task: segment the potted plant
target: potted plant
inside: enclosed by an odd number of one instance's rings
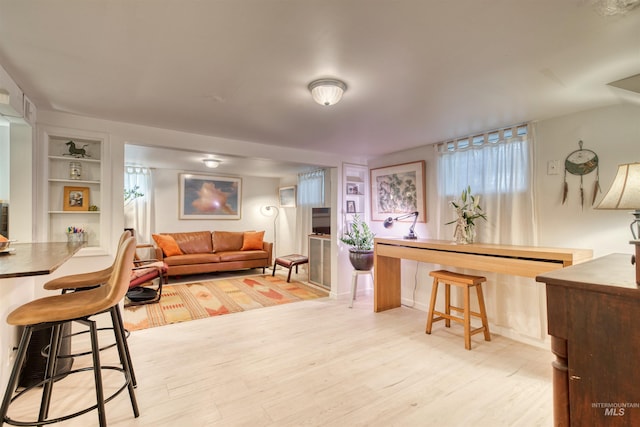
[[[367,271],[372,269],[374,260],[373,244],[375,235],[370,229],[367,223],[362,220],[358,214],[355,214],[349,230],[340,237],[340,241],[350,246],[349,253],[349,258],[352,265],[356,270]]]

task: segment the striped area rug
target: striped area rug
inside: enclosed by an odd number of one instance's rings
[[[219,279],[185,284],[164,285],[161,299],[158,303],[126,307],[123,316],[126,329],[132,331],[203,318],[293,302],[318,298],[327,296],[328,292],[314,288],[293,280],[289,284],[282,277],[266,275]]]

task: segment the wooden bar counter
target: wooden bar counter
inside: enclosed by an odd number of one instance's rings
[[[551,349],[556,358],[553,364],[554,422],[555,426],[640,426],[640,371],[637,366],[640,355],[640,337],[638,330],[640,307],[640,291],[635,281],[635,269],[630,263],[631,255],[613,254],[564,269],[543,274],[536,277],[537,281],[546,283],[548,323],[548,333],[552,336]]]
[[[17,347],[17,336],[16,327],[6,324],[6,316],[14,309],[24,303],[28,302],[34,298],[35,277],[52,273],[75,254],[86,243],[53,242],[55,243],[17,243],[10,245],[13,251],[0,254],[0,347],[4,350],[0,356],[0,389],[4,390],[8,381],[10,364],[4,349]],[[20,380],[20,386],[28,386],[42,379],[46,360],[40,354],[41,349],[49,340],[50,330],[36,331]],[[65,372],[71,369],[73,359],[65,358],[58,364],[57,373]],[[61,354],[70,354],[70,340],[63,340]],[[70,325],[65,330],[69,333]]]
[[[50,243],[17,243],[10,245],[15,251],[8,253],[0,254],[0,279],[41,275],[50,274],[71,257],[81,248],[86,244],[82,243],[52,242]]]

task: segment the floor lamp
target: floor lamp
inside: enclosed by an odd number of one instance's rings
[[[273,253],[274,259],[277,258],[276,251],[277,229],[277,219],[279,215],[279,208],[273,205],[268,205],[270,206],[265,206],[264,209],[263,214],[266,215],[273,215],[273,210],[275,210],[275,214],[273,222],[273,236],[274,240],[273,247]]]

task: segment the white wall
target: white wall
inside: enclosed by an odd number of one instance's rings
[[[33,163],[32,130],[31,126],[23,122],[15,121],[10,126],[10,160],[12,166],[10,172],[10,205],[9,222],[10,238],[23,242],[29,242],[33,241],[34,228],[32,199],[33,195]]]
[[[539,244],[549,246],[580,247],[593,248],[595,256],[602,256],[612,252],[631,253],[632,249],[628,242],[632,237],[628,228],[633,218],[628,212],[595,210],[591,206],[592,187],[596,177],[596,172],[584,176],[584,187],[587,201],[582,209],[579,198],[579,176],[568,175],[567,179],[569,186],[568,201],[562,206],[563,162],[570,152],[578,149],[578,141],[583,140],[584,148],[594,151],[599,156],[601,193],[597,196],[596,205],[600,201],[612,182],[619,164],[640,161],[640,106],[627,104],[592,110],[544,121],[537,124],[536,186],[539,221]],[[560,160],[561,168],[559,175],[547,175],[547,164],[548,160]]]
[[[538,245],[543,246],[593,249],[596,257],[613,252],[632,253],[632,247],[627,243],[631,238],[628,226],[633,217],[626,212],[594,210],[589,203],[581,209],[579,199],[579,177],[569,176],[569,199],[565,205],[561,205],[564,160],[568,154],[578,148],[578,140],[584,140],[584,147],[596,152],[600,159],[600,179],[602,191],[606,192],[620,163],[640,161],[640,107],[627,104],[601,108],[535,123],[535,187],[538,217]],[[543,285],[530,279],[491,274],[484,288],[489,318],[493,332],[536,345],[542,345],[547,338],[546,327],[546,298]],[[372,168],[420,160],[426,160],[427,223],[417,223],[416,232],[420,238],[435,238],[438,227],[435,164],[435,152],[430,144],[415,149],[396,153],[370,161],[368,166]],[[427,273],[436,266],[404,260],[402,266],[402,304],[426,311],[431,290],[431,281]],[[381,222],[372,222],[371,226],[378,236],[399,236],[407,231],[408,223],[395,224],[391,230],[384,229]],[[559,175],[547,175],[548,160],[558,160],[561,166]],[[594,173],[584,177],[587,198],[591,197],[591,190],[595,177]]]

